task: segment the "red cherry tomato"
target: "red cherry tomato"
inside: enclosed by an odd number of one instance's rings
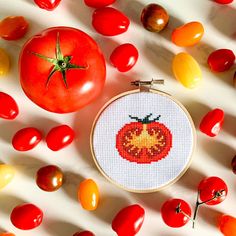
[[[19,112],[18,106],[14,99],[9,95],[5,93],[1,92],[0,93],[0,117],[4,119],[12,120],[15,119]]]
[[[176,228],[181,227],[187,224],[191,216],[191,209],[188,203],[183,200],[179,199],[170,199],[164,203],[161,209],[161,213],[163,221],[170,227]],[[188,215],[189,217],[185,216]]]
[[[233,66],[235,59],[235,55],[232,50],[226,49],[218,49],[210,54],[208,58],[208,64],[211,70],[215,72],[223,72],[228,70]]]
[[[46,141],[48,148],[49,148],[54,151],[56,151],[60,150],[64,148],[73,142],[75,135],[75,134],[72,128],[66,125],[61,125],[56,127],[55,127],[49,131],[49,132],[46,137]]]
[[[206,114],[203,118],[200,124],[200,127],[199,127],[201,131],[202,132],[211,137],[217,136],[220,131],[222,127],[224,120],[224,111],[220,109],[214,109]]]
[[[10,16],[0,21],[0,37],[1,37],[6,40],[16,40],[22,38],[26,33],[28,29],[28,23],[24,17],[22,16]]]
[[[113,36],[121,34],[127,31],[130,24],[130,22],[128,18],[121,12],[116,9],[109,7],[106,7],[95,10],[93,14],[92,24],[96,31],[101,34],[107,36]]]
[[[104,57],[100,49],[94,40],[87,34],[77,29],[68,27],[54,27],[45,30],[39,34],[32,37],[24,46],[21,52],[19,60],[20,80],[22,88],[27,96],[35,103],[41,107],[47,110],[58,113],[66,113],[76,111],[94,100],[101,92],[104,85],[106,74],[106,67]]]
[[[115,217],[112,222],[112,229],[120,236],[133,236],[137,234],[140,230],[144,221],[145,213],[144,209],[139,205],[131,205],[129,206],[124,208],[120,211],[118,213]]]
[[[228,4],[233,2],[233,0],[216,0],[214,1],[220,4]]]
[[[110,57],[111,64],[115,67],[121,72],[126,72],[130,70],[136,63],[138,59],[139,54],[138,51],[134,45],[127,43],[119,46],[113,51]]]
[[[54,10],[59,4],[60,4],[61,0],[34,0],[34,1],[40,8],[50,11]]]
[[[216,205],[220,203],[225,200],[226,197],[228,192],[228,189],[226,184],[221,178],[217,177],[209,177],[204,179],[199,183],[198,190],[200,194],[199,196],[201,201],[208,205]]]
[[[12,143],[13,147],[18,151],[27,151],[32,149],[42,140],[42,136],[41,132],[37,129],[32,127],[28,127],[20,130],[13,136]]]
[[[17,228],[23,230],[28,230],[33,229],[37,227],[42,223],[43,217],[43,212],[36,206],[32,204],[27,203],[27,204],[20,205],[14,208],[11,214],[10,218],[13,225]]]
[[[82,232],[78,232],[73,235],[74,236],[95,236],[92,232],[88,231],[84,231]]]
[[[84,2],[87,6],[95,8],[98,8],[105,7],[114,3],[116,0],[84,0]]]

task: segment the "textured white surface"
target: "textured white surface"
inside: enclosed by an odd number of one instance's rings
[[[194,136],[191,124],[186,114],[181,107],[168,97],[161,94],[146,92],[142,92],[127,95],[116,100],[107,107],[101,114],[95,126],[93,136],[93,146],[95,157],[99,166],[108,177],[116,183],[132,191],[150,191],[165,186],[179,176],[189,163],[192,153]],[[130,119],[129,115],[141,118],[142,119],[151,113],[150,121],[160,115],[159,123],[164,124],[171,132],[172,145],[168,154],[162,159],[157,162],[142,164],[128,161],[121,157],[116,147],[116,137],[120,129],[125,125],[135,121]]]
[[[216,48],[230,48],[236,52],[235,38],[236,3],[226,6],[218,5],[209,0],[158,0],[166,8],[172,17],[168,27],[162,34],[154,34],[144,30],[139,20],[141,9],[148,3],[153,1],[141,0],[118,0],[114,6],[124,11],[132,20],[130,29],[127,33],[113,38],[109,38],[98,35],[91,27],[91,18],[92,10],[86,7],[81,0],[65,0],[53,13],[38,9],[30,0],[0,0],[0,18],[10,15],[23,15],[31,22],[31,27],[24,39],[14,42],[6,42],[0,39],[0,46],[5,48],[10,53],[12,62],[10,75],[0,79],[0,90],[13,95],[19,104],[21,112],[18,118],[14,122],[0,121],[0,161],[15,165],[17,172],[16,176],[12,183],[0,192],[0,227],[13,232],[18,236],[30,236],[34,235],[53,236],[59,236],[72,235],[79,228],[91,229],[98,236],[110,236],[115,235],[110,227],[110,222],[118,210],[130,203],[140,203],[146,208],[146,218],[139,236],[178,236],[221,235],[215,226],[215,218],[221,212],[236,215],[236,178],[232,173],[230,167],[231,160],[236,151],[236,110],[235,105],[236,95],[232,83],[235,67],[226,73],[214,74],[207,68],[206,61],[209,53]],[[166,190],[158,193],[150,194],[131,194],[119,189],[108,182],[97,170],[92,160],[89,144],[89,134],[93,120],[101,106],[113,96],[130,89],[129,82],[134,79],[150,79],[153,78],[166,78],[165,86],[159,88],[168,92],[181,101],[188,108],[197,128],[203,115],[210,109],[217,107],[224,109],[226,115],[224,128],[217,138],[210,138],[197,131],[198,141],[197,148],[192,165],[186,174],[175,184]],[[128,73],[124,74],[119,73],[108,64],[108,73],[106,85],[103,94],[92,104],[77,113],[65,115],[58,115],[49,113],[37,107],[27,99],[20,88],[18,75],[17,60],[20,49],[23,44],[30,36],[47,27],[65,25],[80,28],[95,38],[108,58],[111,52],[118,43],[132,42],[136,45],[140,53],[140,59],[134,69]],[[204,177],[216,175],[224,179],[229,186],[229,194],[226,201],[215,207],[203,207],[200,211],[196,229],[192,230],[190,224],[180,229],[171,229],[164,225],[160,216],[160,209],[162,202],[171,197],[183,198],[193,206],[195,200],[197,183]],[[12,135],[19,129],[25,126],[36,126],[46,134],[50,128],[59,123],[65,123],[71,125],[77,133],[77,140],[73,145],[59,152],[55,153],[47,149],[45,144],[41,143],[38,147],[28,153],[18,153],[13,150],[10,143]],[[185,88],[174,79],[171,69],[171,62],[175,53],[187,50],[200,63],[204,79],[202,84],[196,90],[189,90]],[[22,232],[14,228],[9,221],[9,215],[13,207],[25,201],[32,202],[38,205],[44,210],[45,218],[41,227],[33,231],[27,232]],[[204,25],[206,32],[200,44],[186,49],[174,46],[170,41],[171,30],[180,24],[195,20],[201,21]],[[46,193],[37,188],[34,181],[34,176],[39,167],[49,163],[59,165],[66,173],[67,181],[62,189],[54,193]],[[96,212],[85,212],[78,203],[76,197],[76,189],[81,180],[88,177],[93,178],[99,183],[101,194],[101,204]]]

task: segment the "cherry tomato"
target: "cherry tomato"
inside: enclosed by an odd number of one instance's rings
[[[91,179],[86,179],[88,180],[85,180],[81,183],[80,183],[78,191],[78,198],[82,206],[85,210],[92,211],[97,209],[99,201],[99,190],[97,184]]]
[[[9,165],[5,164],[0,164],[0,189],[4,188],[7,185],[11,182],[14,177],[15,173],[15,171],[13,167]]]
[[[236,154],[232,160],[231,164],[232,168],[234,174],[236,174]]]
[[[141,20],[144,27],[146,29],[153,32],[159,32],[163,30],[168,24],[169,20],[169,16],[166,10],[161,6],[157,4],[153,3],[148,5],[143,9],[141,16]]]
[[[176,228],[181,227],[185,225],[189,222],[191,215],[191,209],[188,203],[181,199],[170,199],[164,203],[161,209],[161,213],[163,221],[170,227]]]
[[[10,16],[0,21],[0,37],[1,37],[6,40],[16,40],[21,38],[25,35],[28,30],[28,23],[24,17],[22,16]]]
[[[120,236],[133,236],[137,234],[140,230],[143,224],[145,215],[145,211],[141,206],[136,204],[137,205],[131,205],[124,208],[120,210],[114,218],[112,222],[112,229]]]
[[[72,128],[66,125],[62,125],[55,127],[50,130],[46,137],[46,141],[48,148],[49,148],[54,151],[56,151],[60,150],[64,148],[73,142],[75,135],[75,134]]]
[[[84,0],[84,2],[87,6],[95,8],[98,8],[105,7],[114,3],[116,0]]]
[[[58,190],[62,185],[63,183],[63,174],[62,170],[58,167],[54,165],[49,165],[39,169],[36,176],[36,182],[39,188],[45,191],[50,192]]]
[[[0,93],[0,117],[4,119],[12,120],[16,118],[19,112],[18,106],[14,99],[9,95],[5,93],[1,92]]]
[[[203,117],[199,127],[201,131],[202,132],[211,137],[217,136],[220,131],[222,127],[224,120],[224,111],[220,109],[215,109],[209,112]]]
[[[236,236],[236,218],[229,215],[222,215],[219,220],[219,227],[220,231],[225,235],[223,236]]]
[[[95,236],[92,232],[88,231],[84,231],[82,232],[78,232],[73,235],[74,236]]]
[[[61,0],[34,0],[34,1],[40,8],[50,11],[54,10],[59,4],[60,4]]]
[[[8,232],[3,232],[5,233],[0,233],[0,236],[14,236],[16,235]]]
[[[111,64],[115,67],[121,72],[126,72],[133,68],[133,67],[136,63],[138,59],[139,53],[138,55],[138,51],[134,45],[127,43],[119,46],[113,51],[110,57]]]
[[[130,24],[130,22],[128,18],[121,12],[113,8],[109,7],[106,7],[95,10],[93,14],[92,24],[96,31],[101,34],[107,36],[113,36],[121,34],[127,31]]]
[[[220,4],[228,4],[233,2],[235,0],[216,0],[214,1]]]
[[[21,85],[26,95],[34,102],[41,107],[47,110],[58,113],[66,113],[76,111],[94,100],[100,93],[104,85],[106,74],[106,67],[104,57],[96,42],[89,36],[85,33],[77,29],[68,27],[56,27],[47,29],[31,38],[24,46],[20,55],[19,62]]]
[[[226,184],[221,178],[217,177],[209,177],[204,179],[199,183],[198,190],[200,194],[199,196],[201,201],[208,205],[216,205],[220,203],[225,200],[226,197],[228,192],[228,189]]]
[[[204,28],[202,24],[199,22],[190,22],[188,23],[175,29],[172,33],[172,42],[178,46],[183,47],[193,46],[199,42],[203,36],[204,32]]]
[[[18,151],[27,151],[32,149],[42,140],[42,136],[41,132],[37,129],[32,127],[28,127],[20,130],[13,136],[12,143],[13,147]]]
[[[211,70],[215,72],[223,72],[229,70],[233,65],[235,60],[235,56],[232,50],[226,49],[218,49],[210,54],[208,58],[208,64]]]
[[[13,225],[17,228],[23,230],[28,230],[33,229],[37,227],[42,223],[43,217],[43,212],[35,205],[29,203],[25,203],[27,204],[20,205],[14,208],[11,214],[10,218]]]
[[[8,55],[6,51],[2,48],[0,48],[0,76],[3,76],[7,74],[9,70],[10,66],[10,60]]]

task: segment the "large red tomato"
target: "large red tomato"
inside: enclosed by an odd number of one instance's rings
[[[56,27],[47,29],[31,38],[24,46],[20,55],[19,62],[20,77],[21,85],[26,95],[35,103],[41,107],[49,111],[59,113],[66,113],[76,111],[92,101],[99,95],[104,85],[106,73],[106,69],[104,57],[95,41],[87,34],[77,29],[68,27]]]
[[[116,136],[116,147],[121,157],[131,162],[142,163],[147,163],[156,162],[167,156],[172,146],[172,135],[170,130],[163,124],[156,121],[159,120],[160,116],[152,120],[149,119],[152,114],[151,114],[142,119],[138,119],[140,118],[130,116],[131,119],[136,119],[138,122],[132,122],[123,126]]]

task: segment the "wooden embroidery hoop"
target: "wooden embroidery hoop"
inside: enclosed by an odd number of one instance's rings
[[[151,87],[155,84],[163,84],[165,80],[161,80],[141,81],[138,80],[136,81],[131,82],[132,85],[140,87],[138,89],[130,90],[117,95],[108,101],[100,110],[96,116],[94,121],[92,127],[90,135],[90,146],[93,159],[98,169],[101,173],[107,180],[115,185],[120,188],[129,192],[138,193],[151,193],[159,191],[164,189],[178,181],[185,173],[187,171],[191,164],[193,157],[194,152],[196,148],[196,133],[195,126],[191,117],[189,113],[182,103],[181,103],[171,95],[167,93],[160,90],[154,89]],[[97,122],[101,115],[106,109],[109,106],[115,101],[123,97],[127,96],[131,94],[142,92],[143,91],[145,91],[157,94],[164,96],[168,98],[178,105],[183,111],[187,117],[191,125],[193,136],[193,144],[191,152],[189,156],[188,157],[188,162],[185,167],[178,176],[177,176],[171,181],[167,183],[167,184],[157,188],[145,190],[136,190],[127,188],[118,183],[107,175],[98,162],[98,161],[95,154],[93,142],[94,134],[94,130],[96,126]]]

